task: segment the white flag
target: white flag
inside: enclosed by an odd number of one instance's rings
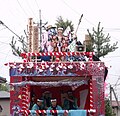
[[[69,34],[69,32],[71,32],[70,26],[68,26],[65,30],[63,34],[64,36],[68,36]]]
[[[71,30],[69,25],[65,30],[63,34],[65,36],[67,36],[70,41],[71,39]]]

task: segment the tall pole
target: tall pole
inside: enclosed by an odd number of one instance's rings
[[[83,14],[82,14],[79,20],[77,28],[75,32],[75,36],[76,35],[80,24],[83,16]]]
[[[42,40],[41,34],[42,36],[42,25],[41,14],[41,10],[39,10],[39,17],[40,23],[39,24],[40,36],[40,52],[42,48],[41,44]]]
[[[120,109],[120,105],[117,98],[116,94],[112,86],[112,90],[117,103],[119,109]]]
[[[110,84],[110,105],[112,109],[112,88]]]

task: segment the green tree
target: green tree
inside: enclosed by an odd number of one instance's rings
[[[96,56],[99,58],[106,55],[110,52],[112,52],[116,50],[118,48],[117,45],[118,42],[113,43],[113,45],[110,44],[110,38],[111,38],[109,34],[109,32],[106,36],[103,32],[103,28],[104,30],[103,26],[101,29],[100,24],[100,23],[99,21],[97,29],[95,30],[94,26],[91,34],[88,28],[88,30],[87,30],[89,37],[90,35],[91,40],[91,44],[87,45],[86,44],[86,49],[89,53],[89,51],[94,51]]]
[[[21,52],[28,52],[27,47],[27,43],[25,41],[25,37],[21,36],[22,37],[18,39],[20,40],[16,41],[13,35],[11,43],[10,44],[10,45],[12,49],[12,53],[16,56],[20,56]],[[17,45],[18,45],[18,46],[17,47]],[[20,48],[20,46],[21,46],[21,47]]]
[[[10,45],[12,49],[12,53],[16,56],[20,56],[21,52],[28,52],[26,40],[27,40],[25,37],[21,36],[20,39],[19,37],[17,42],[13,36],[11,43],[10,44]],[[55,25],[58,27],[62,27],[63,28],[63,32],[69,25],[72,33],[74,31],[74,27],[72,23],[73,22],[68,20],[68,18],[65,22],[61,16],[59,16],[56,21]]]
[[[105,99],[105,116],[115,116],[112,112],[112,108],[111,108],[109,99]]]
[[[64,32],[65,30],[69,25],[72,33],[74,30],[74,25],[71,23],[73,22],[67,19],[65,20],[67,21],[63,20],[62,16],[59,16],[56,21],[55,25],[58,27],[62,27]]]
[[[3,83],[1,84],[0,85],[0,91],[9,91],[9,87],[8,84],[4,83]]]

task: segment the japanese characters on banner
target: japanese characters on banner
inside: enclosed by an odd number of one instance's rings
[[[33,51],[34,53],[38,53],[39,51],[39,35],[38,37],[39,33],[38,30],[38,26],[33,26]]]
[[[28,39],[29,37],[28,42],[28,51],[31,52],[32,52],[32,45],[33,41],[32,43],[33,31],[33,18],[29,18],[28,31],[28,36],[29,34]]]
[[[98,101],[97,102],[93,102],[93,104],[95,108],[97,111],[97,115],[102,115],[106,112],[103,111],[105,111],[104,106],[105,105],[104,102],[104,83],[103,85],[104,81],[104,78],[101,76],[96,76],[98,75],[94,76],[93,77],[93,81],[92,79],[93,87],[93,91],[94,89],[93,94],[94,101]]]
[[[33,23],[33,18],[29,18],[28,27],[28,51],[30,52],[34,52],[35,53],[39,52],[39,33],[38,26],[34,26]]]

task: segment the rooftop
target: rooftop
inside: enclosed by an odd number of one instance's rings
[[[10,93],[6,91],[0,91],[0,99],[9,98],[10,98]]]
[[[112,107],[117,107],[118,105],[116,101],[112,101]],[[119,103],[120,106],[120,101],[118,101]]]
[[[4,83],[7,82],[6,78],[4,78],[0,76],[0,83]]]

